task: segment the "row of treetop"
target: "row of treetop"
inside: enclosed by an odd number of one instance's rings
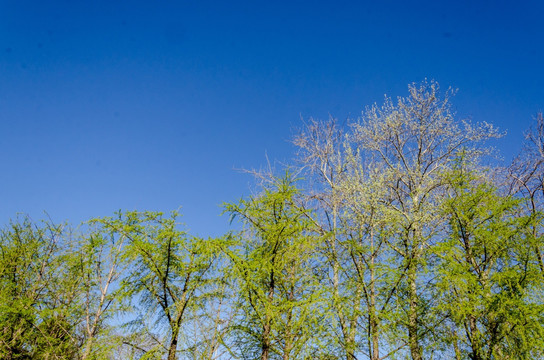
[[[333,119],[325,121],[306,120],[293,140],[298,149],[296,160],[287,170],[255,172],[259,188],[255,195],[224,205],[223,212],[232,218],[233,230],[219,238],[200,238],[189,235],[180,223],[178,211],[170,213],[129,211],[90,220],[79,226],[38,222],[21,215],[0,229],[0,359],[263,359],[413,359],[544,359],[544,117],[537,115],[520,154],[507,166],[499,165],[487,141],[503,136],[493,125],[458,120],[451,109],[452,90],[441,91],[435,81],[409,85],[407,96],[368,107],[360,118],[341,126]]]

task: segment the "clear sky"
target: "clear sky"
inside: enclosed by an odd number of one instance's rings
[[[506,138],[497,143],[507,158],[518,151],[523,131],[528,127],[537,111],[544,109],[544,1],[285,1],[48,1],[0,0],[0,224],[22,211],[39,220],[46,210],[54,221],[80,222],[91,217],[112,215],[117,209],[170,211],[181,206],[185,222],[194,234],[217,235],[228,229],[226,216],[220,217],[221,203],[248,195],[252,177],[235,169],[260,167],[266,164],[266,153],[271,160],[290,162],[295,153],[289,141],[302,118],[327,118],[329,114],[341,120],[358,117],[363,107],[382,100],[384,95],[406,96],[407,84],[429,78],[460,90],[453,102],[460,118],[490,122],[509,132]]]

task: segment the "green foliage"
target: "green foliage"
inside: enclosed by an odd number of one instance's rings
[[[197,312],[205,306],[208,299],[213,294],[208,291],[213,283],[217,281],[212,275],[212,267],[220,249],[220,241],[213,239],[206,240],[190,236],[184,231],[179,229],[178,212],[174,211],[169,218],[158,212],[130,212],[119,214],[117,218],[106,218],[97,220],[111,231],[111,236],[125,238],[127,242],[123,256],[129,264],[130,270],[123,279],[122,288],[125,299],[138,299],[140,316],[132,322],[136,329],[142,330],[155,338],[155,344],[144,350],[143,358],[154,357],[159,349],[166,349],[169,360],[177,358],[179,350],[179,337],[188,314]],[[157,331],[157,336],[153,335]]]
[[[447,177],[451,186],[450,198],[443,203],[444,214],[449,221],[449,234],[447,239],[434,248],[441,260],[436,270],[439,275],[438,288],[441,295],[440,308],[446,315],[454,334],[450,341],[471,359],[541,359],[544,349],[544,331],[541,314],[544,310],[542,299],[537,296],[542,290],[537,263],[534,258],[533,247],[535,241],[529,230],[535,220],[534,216],[519,216],[521,201],[510,196],[500,195],[497,190],[485,180],[478,179],[473,173],[467,170],[461,162],[459,168]]]
[[[26,217],[12,223],[0,232],[0,356],[6,359],[25,359],[29,358],[42,359],[72,359],[78,350],[79,340],[76,335],[80,311],[78,304],[78,280],[71,277],[69,265],[65,262],[67,254],[63,253],[62,227],[46,223],[40,226],[34,224]]]
[[[78,248],[73,249],[73,256],[77,269],[77,273],[81,278],[81,286],[83,319],[83,335],[84,343],[81,350],[81,359],[100,359],[111,358],[121,339],[116,334],[117,326],[113,325],[116,316],[128,310],[123,300],[120,285],[121,276],[126,272],[127,262],[123,259],[127,239],[121,236],[117,236],[99,219],[93,219],[86,223],[88,231],[80,235],[80,241],[76,244]]]
[[[226,204],[225,211],[231,214],[232,219],[239,217],[245,229],[235,237],[239,240],[237,246],[228,252],[231,261],[235,285],[238,289],[237,306],[239,313],[232,331],[234,349],[253,358],[300,358],[315,351],[312,347],[318,344],[319,324],[322,309],[321,298],[322,292],[313,270],[315,258],[312,253],[318,244],[319,239],[313,231],[311,213],[299,203],[298,191],[294,185],[294,181],[288,172],[284,177],[272,179],[272,184],[264,188],[263,193],[248,200],[242,200],[237,204]]]
[[[308,170],[308,178],[302,182],[287,172],[282,177],[262,177],[264,185],[260,194],[225,205],[225,211],[241,229],[216,240],[188,235],[179,222],[179,213],[129,211],[90,220],[75,230],[48,222],[34,223],[28,216],[16,219],[0,230],[0,359],[132,360],[185,359],[374,359],[462,359],[483,360],[544,358],[543,154],[544,118],[539,114],[536,128],[528,133],[526,148],[506,174],[478,165],[482,156],[488,153],[481,141],[501,136],[491,125],[456,121],[450,102],[453,90],[441,95],[436,81],[409,85],[409,95],[367,108],[362,117],[344,129],[334,122],[310,121],[295,142],[300,148],[302,168]]]

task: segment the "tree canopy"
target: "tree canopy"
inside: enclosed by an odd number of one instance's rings
[[[4,359],[171,359],[349,359],[454,359],[458,360],[537,359],[544,358],[544,119],[538,114],[519,156],[506,168],[492,159],[488,140],[503,136],[493,125],[458,120],[452,108],[453,90],[442,91],[434,80],[408,86],[408,96],[367,107],[361,117],[342,126],[335,120],[306,120],[293,140],[298,149],[295,160],[280,173],[257,173],[261,183],[254,195],[223,204],[223,213],[230,215],[232,231],[217,238],[193,237],[180,222],[180,212],[127,211],[92,219],[78,226],[33,221],[29,216],[18,216],[0,229],[0,357]]]

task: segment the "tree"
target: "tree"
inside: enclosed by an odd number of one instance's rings
[[[397,104],[387,97],[382,108],[375,105],[367,109],[361,121],[353,125],[353,140],[373,158],[379,161],[388,177],[385,185],[389,191],[389,205],[393,210],[392,214],[396,219],[398,231],[390,245],[398,254],[400,263],[404,270],[404,287],[407,303],[405,325],[407,332],[407,339],[412,359],[419,360],[423,358],[423,340],[428,338],[429,332],[434,326],[430,317],[426,317],[433,300],[429,292],[422,292],[429,280],[421,276],[428,258],[428,249],[437,233],[441,221],[434,210],[441,202],[441,191],[444,187],[440,173],[452,167],[457,154],[462,150],[472,162],[482,152],[478,145],[482,141],[499,135],[493,127],[485,123],[475,127],[466,122],[461,124],[457,122],[451,109],[450,101],[453,91],[448,90],[442,98],[437,82],[432,81],[409,86],[409,97],[397,99]]]
[[[461,359],[464,352],[471,360],[511,359],[540,359],[544,353],[544,330],[542,320],[544,305],[534,296],[542,291],[538,267],[532,259],[535,240],[530,230],[536,218],[530,215],[520,215],[521,200],[505,195],[500,195],[495,187],[482,176],[476,177],[474,171],[469,170],[461,159],[458,167],[447,176],[450,187],[449,197],[443,204],[444,214],[449,224],[448,238],[433,249],[441,260],[436,269],[439,280],[437,286],[440,291],[440,309],[445,312],[452,329],[451,341],[454,345],[457,359]]]
[[[357,276],[363,268],[370,278],[359,277],[359,287],[375,284],[372,280],[372,271],[378,269],[375,261],[379,259],[384,267],[391,263],[390,250],[396,254],[396,268],[383,284],[388,283],[389,294],[382,297],[384,303],[394,302],[405,314],[399,321],[407,336],[400,336],[399,346],[406,342],[413,360],[422,360],[425,346],[432,347],[432,330],[439,319],[432,319],[433,297],[429,287],[433,279],[426,274],[430,254],[429,249],[439,238],[442,221],[435,210],[442,200],[446,186],[441,175],[447,169],[451,169],[458,153],[463,151],[472,162],[487,151],[479,145],[487,139],[500,136],[491,125],[484,123],[474,126],[467,122],[456,121],[449,101],[453,93],[451,89],[441,96],[437,82],[425,82],[409,85],[409,97],[399,97],[396,102],[386,96],[384,106],[373,105],[366,110],[360,120],[351,123],[345,136],[332,123],[316,126],[314,122],[294,141],[303,150],[302,164],[319,174],[326,191],[317,191],[319,206],[325,214],[322,228],[329,230],[333,240],[328,243],[332,269],[334,293],[341,298],[342,286],[350,284],[349,277]],[[354,359],[355,330],[361,310],[350,313],[336,306],[344,340],[347,359]],[[371,250],[370,238],[386,244],[389,250],[379,255]],[[363,290],[352,291],[353,308],[359,309],[361,302],[371,305],[362,296]],[[375,358],[380,357],[376,352],[376,327],[374,323],[369,348]],[[342,257],[346,254],[358,254],[359,260],[349,262]],[[381,228],[379,237],[372,236],[384,219],[387,225]],[[380,193],[380,198],[369,201],[365,194]],[[342,283],[341,272],[348,276]],[[365,258],[360,249],[367,249]],[[381,175],[372,180],[373,173]],[[349,237],[358,241],[348,243]],[[357,161],[347,161],[350,156]]]
[[[392,213],[386,184],[387,178],[380,169],[380,165],[360,158],[360,149],[352,149],[347,142],[345,151],[347,168],[341,177],[337,188],[342,200],[342,214],[340,218],[341,228],[339,232],[343,239],[341,243],[345,257],[342,268],[345,278],[345,294],[357,294],[350,296],[360,308],[356,323],[360,341],[359,350],[371,360],[379,360],[392,356],[399,350],[406,346],[406,341],[399,341],[398,330],[399,307],[396,302],[400,283],[404,275],[403,269],[398,268],[396,254],[388,245],[397,230],[394,210]]]
[[[328,122],[308,121],[294,142],[301,148],[299,154],[303,166],[309,170],[309,183],[312,187],[308,196],[316,208],[316,213],[320,215],[320,221],[316,224],[325,241],[321,243],[321,268],[331,277],[321,285],[328,290],[328,299],[336,321],[330,321],[329,334],[329,348],[337,347],[346,359],[356,359],[359,352],[371,359],[386,358],[405,344],[396,342],[392,328],[394,316],[391,312],[399,279],[386,244],[386,240],[391,230],[391,223],[388,219],[387,192],[383,175],[378,164],[362,157],[361,149],[349,141],[351,133],[344,134],[333,118]],[[385,338],[391,342],[385,355],[379,356]]]
[[[313,205],[316,215],[316,227],[324,240],[317,249],[321,252],[320,265],[323,272],[328,279],[321,284],[328,292],[329,307],[333,309],[334,317],[329,324],[329,351],[344,355],[347,360],[354,359],[357,346],[357,325],[361,316],[359,307],[362,300],[362,293],[359,286],[350,281],[353,277],[344,275],[350,271],[346,269],[345,248],[342,244],[342,213],[344,196],[340,188],[341,179],[348,167],[344,149],[345,133],[331,117],[328,122],[321,122],[311,119],[307,122],[305,126],[294,140],[294,144],[299,147],[299,159],[302,169],[308,172],[308,184],[311,188],[307,190],[307,201]]]
[[[80,356],[81,360],[100,358],[106,358],[117,344],[114,327],[108,322],[123,311],[123,301],[120,286],[120,278],[126,270],[126,263],[124,259],[124,252],[127,241],[126,236],[117,233],[101,219],[93,219],[88,222],[88,233],[80,235],[80,242],[73,245],[78,247],[73,250],[76,257],[77,276],[81,277],[81,297],[83,317],[83,335],[84,342]]]
[[[78,290],[79,280],[71,270],[65,249],[66,241],[63,226],[57,226],[45,221],[41,226],[33,223],[28,216],[12,222],[0,232],[0,354],[2,358],[11,360],[36,358],[65,359],[75,358],[81,342],[76,333],[80,318],[80,311],[78,299]]]
[[[236,306],[239,312],[231,328],[234,347],[239,350],[243,358],[259,358],[263,360],[281,358],[285,360],[306,357],[318,350],[311,347],[318,341],[320,309],[320,295],[319,284],[312,270],[313,264],[312,252],[315,247],[316,239],[312,231],[310,212],[297,202],[298,192],[290,175],[286,174],[284,178],[274,178],[271,185],[266,187],[261,195],[246,200],[242,200],[237,204],[227,204],[225,210],[234,218],[239,217],[246,228],[238,237],[238,246],[228,251],[235,278],[235,286],[239,289]]]
[[[510,167],[510,175],[512,179],[512,191],[518,194],[524,199],[527,212],[535,215],[544,211],[544,114],[541,112],[536,115],[536,124],[525,135],[525,145],[521,154],[515,159]],[[541,241],[535,245],[534,250],[541,272],[544,278],[544,251]],[[532,229],[534,237],[544,239],[544,223],[541,221],[533,224]]]
[[[118,218],[105,218],[98,220],[103,226],[119,236],[125,237],[128,241],[125,255],[130,264],[130,272],[123,280],[122,287],[127,298],[139,298],[141,314],[132,323],[137,328],[146,332],[154,345],[146,349],[132,343],[133,347],[144,353],[144,358],[155,358],[165,351],[169,360],[174,360],[178,358],[180,338],[189,313],[203,307],[208,296],[207,290],[214,280],[211,276],[212,268],[219,252],[218,241],[213,239],[206,240],[190,236],[185,232],[179,229],[178,212],[174,211],[169,218],[164,217],[160,212],[130,212],[119,214]]]

